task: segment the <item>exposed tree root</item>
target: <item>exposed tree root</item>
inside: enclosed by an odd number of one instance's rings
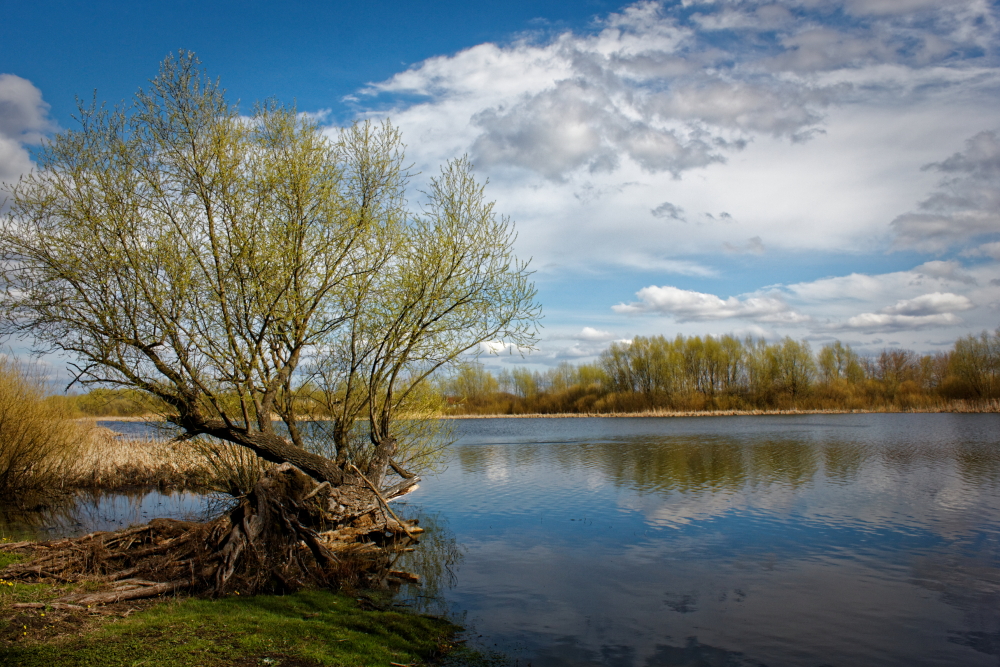
[[[56,580],[61,582],[96,581],[104,584],[101,591],[68,594],[55,603],[87,606],[151,597],[181,590],[216,596],[233,592],[250,593],[293,590],[309,585],[333,587],[413,580],[411,575],[390,569],[396,553],[416,542],[415,535],[423,531],[413,522],[402,521],[388,509],[388,500],[416,488],[411,479],[380,493],[375,487],[320,484],[291,464],[283,464],[268,471],[248,496],[229,512],[205,524],[158,518],[147,524],[115,532],[97,532],[78,538],[39,543],[17,543],[0,548],[31,553],[30,561],[8,566],[0,575],[9,580]]]

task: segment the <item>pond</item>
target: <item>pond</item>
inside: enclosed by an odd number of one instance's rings
[[[545,667],[769,666],[996,665],[1000,659],[1000,415],[891,414],[623,419],[475,419],[454,421],[457,438],[444,471],[427,476],[402,509],[431,529],[409,566],[428,575],[431,586],[403,590],[403,598],[418,609],[445,611],[470,628],[473,644],[503,652],[518,664]],[[119,501],[130,514],[123,518],[108,514],[104,525],[148,519],[151,499],[96,499],[82,515],[92,517]],[[177,514],[207,511],[207,500],[175,494],[161,509]]]

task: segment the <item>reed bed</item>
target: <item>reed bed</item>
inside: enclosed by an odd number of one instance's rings
[[[84,423],[80,424],[83,433],[74,457],[64,462],[60,474],[60,487],[64,489],[110,489],[146,486],[187,488],[241,495],[250,489],[268,465],[245,448],[211,440],[177,441],[167,437],[137,437],[121,435],[109,429]]]
[[[210,474],[205,459],[188,443],[174,442],[167,438],[141,438],[120,436],[110,429],[93,425],[82,437],[77,456],[66,462],[62,477],[64,486],[75,488],[113,488],[154,485],[176,487],[199,487],[208,484]]]

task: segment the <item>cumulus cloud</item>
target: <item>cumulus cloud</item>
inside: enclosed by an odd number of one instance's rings
[[[943,280],[962,283],[968,285],[975,285],[977,281],[974,277],[967,273],[959,262],[952,260],[948,261],[934,260],[925,263],[915,268],[914,271],[922,275]]]
[[[30,170],[32,164],[26,146],[40,143],[46,132],[53,130],[53,124],[48,115],[49,105],[43,101],[41,91],[29,81],[12,74],[0,74],[0,181],[13,182],[22,174]]]
[[[991,242],[989,243],[984,243],[972,248],[968,248],[962,252],[962,256],[975,257],[988,257],[996,260],[1000,260],[1000,242]]]
[[[568,172],[584,166],[591,173],[614,171],[626,156],[648,171],[667,171],[675,174],[723,160],[715,147],[692,128],[674,129],[657,126],[650,115],[637,120],[609,90],[585,78],[557,82],[554,86],[507,109],[490,108],[479,113],[472,119],[483,131],[472,146],[473,159],[483,167],[514,166],[536,171],[551,179],[559,180]]]
[[[964,244],[984,235],[1000,233],[1000,139],[995,131],[983,131],[967,140],[964,151],[956,153],[942,162],[929,164],[924,167],[945,174],[937,190],[919,204],[919,211],[900,215],[891,223],[895,236],[896,248],[911,248],[932,252],[941,252],[956,245]]]
[[[786,29],[793,24],[796,16],[787,8],[774,3],[752,8],[743,8],[728,7],[714,13],[695,12],[690,19],[705,31],[733,30],[777,30]]]
[[[717,1],[713,2],[638,2],[597,19],[586,29],[558,32],[545,29],[429,59],[355,94],[351,100],[363,117],[389,117],[404,130],[417,169],[429,174],[441,160],[467,153],[491,184],[491,197],[522,226],[519,249],[543,267],[631,266],[630,257],[669,257],[677,262],[707,256],[728,241],[731,251],[760,251],[731,239],[768,238],[768,250],[855,252],[880,248],[890,240],[885,226],[933,187],[935,171],[914,175],[919,166],[946,156],[976,129],[995,126],[995,92],[998,86],[996,9],[977,0],[954,0],[946,10],[920,1],[832,0]],[[737,236],[710,229],[705,211],[728,210],[741,226]],[[677,220],[689,223],[683,237],[665,238]],[[914,214],[942,216],[941,211],[915,210]]]
[[[864,313],[851,318],[844,324],[836,328],[840,330],[848,330],[861,332],[867,334],[917,330],[935,327],[959,325],[963,320],[951,313],[918,316],[904,315],[895,315],[883,313]]]
[[[431,59],[384,82],[370,85],[364,92],[370,95],[404,95],[410,109],[427,106],[454,111],[474,135],[470,148],[475,162],[484,167],[512,167],[533,171],[558,182],[572,172],[599,173],[616,171],[627,161],[650,173],[663,172],[675,175],[725,160],[728,153],[742,149],[757,134],[803,141],[821,128],[825,108],[847,89],[842,85],[819,85],[813,80],[785,75],[809,69],[805,64],[785,65],[755,56],[745,43],[734,43],[728,52],[710,34],[725,24],[762,32],[750,41],[772,40],[774,49],[787,54],[802,52],[800,29],[788,23],[793,14],[785,7],[752,8],[741,21],[742,9],[728,8],[715,22],[706,11],[691,16],[659,2],[639,2],[605,18],[596,32],[588,34],[564,33],[550,40],[523,39],[508,45],[481,45],[450,56]],[[778,24],[787,26],[784,46],[771,33]],[[413,105],[414,96],[428,100]]]
[[[941,0],[846,0],[845,7],[848,13],[858,15],[894,15],[911,13],[916,11],[941,9]]]
[[[867,333],[884,333],[907,330],[917,330],[932,327],[957,325],[963,321],[954,312],[971,309],[975,306],[968,297],[951,293],[936,292],[921,295],[911,299],[902,300],[875,313],[864,313],[850,318],[843,324],[834,328],[841,330],[852,330]]]
[[[946,313],[970,309],[974,306],[968,297],[951,293],[936,292],[922,295],[912,299],[901,300],[894,305],[883,309],[881,313],[893,315],[923,316]]]
[[[613,311],[622,314],[655,314],[672,315],[678,322],[705,321],[738,318],[761,322],[784,323],[802,323],[811,319],[792,310],[784,300],[776,296],[749,297],[744,299],[733,297],[723,299],[715,295],[682,289],[671,286],[648,286],[635,293],[640,301],[627,304],[619,304],[612,307]]]
[[[588,326],[583,328],[574,338],[578,340],[589,342],[606,342],[615,340],[619,337],[610,332],[599,330]]]

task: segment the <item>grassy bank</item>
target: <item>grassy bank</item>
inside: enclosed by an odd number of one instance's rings
[[[480,661],[453,639],[459,628],[445,620],[391,609],[387,603],[374,602],[369,598],[309,590],[285,596],[233,597],[213,600],[172,598],[153,601],[120,603],[95,609],[75,609],[50,602],[73,586],[95,588],[99,584],[29,584],[0,581],[0,664],[27,667],[111,667],[141,665],[168,667],[247,667],[263,665],[291,667],[432,664],[449,654],[451,664]],[[17,556],[0,553],[0,569]]]

